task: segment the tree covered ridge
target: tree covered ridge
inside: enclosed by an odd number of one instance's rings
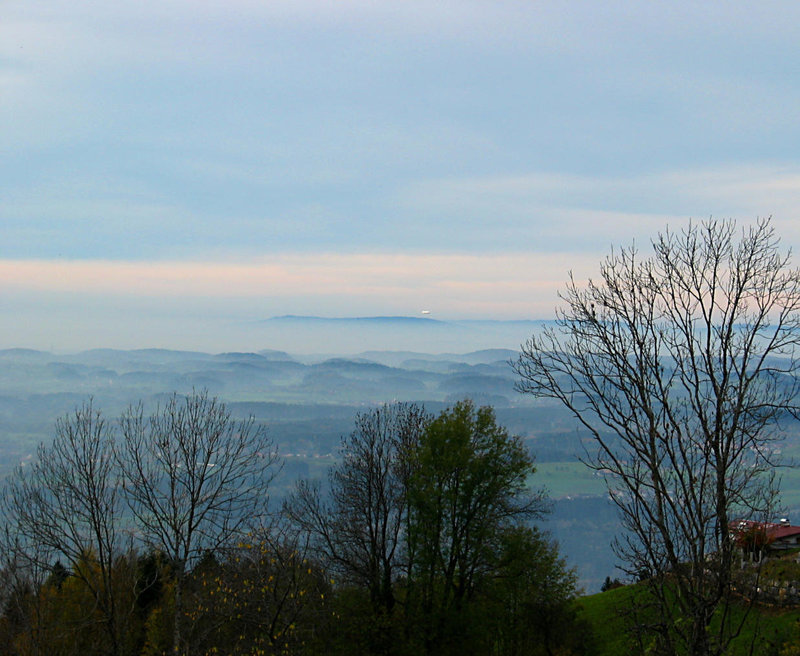
[[[527,481],[536,468],[520,441],[496,424],[493,410],[464,400],[433,418],[414,404],[392,404],[358,414],[352,434],[342,439],[342,454],[324,486],[301,479],[280,510],[268,509],[269,484],[281,464],[265,432],[251,421],[235,422],[221,401],[202,393],[173,398],[150,415],[137,405],[112,424],[89,402],[57,423],[53,444],[40,446],[36,463],[18,468],[6,483],[2,501],[4,525],[3,612],[0,622],[0,650],[9,654],[313,654],[584,653],[584,637],[570,604],[575,592],[575,575],[558,555],[555,545],[530,523],[548,509],[544,493],[531,491]]]

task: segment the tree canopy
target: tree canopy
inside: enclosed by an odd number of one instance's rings
[[[738,234],[734,222],[710,220],[677,233],[667,231],[653,239],[651,256],[643,256],[633,247],[616,250],[601,264],[600,279],[581,286],[571,279],[563,293],[556,327],[528,340],[515,364],[521,392],[556,400],[568,408],[594,439],[595,449],[586,453],[586,463],[605,474],[625,530],[615,547],[631,575],[648,580],[657,613],[641,615],[637,626],[666,653],[722,654],[741,626],[727,610],[733,595],[732,567],[736,550],[729,526],[732,519],[766,516],[775,500],[773,443],[779,436],[779,422],[796,417],[800,334],[800,271],[791,267],[789,254],[782,252],[769,220],[761,220]],[[721,621],[710,622],[717,608]]]
[[[301,480],[281,511],[266,514],[267,487],[279,463],[263,428],[251,420],[236,423],[219,400],[203,393],[173,398],[150,414],[135,405],[114,425],[88,404],[58,422],[53,445],[40,447],[37,462],[18,469],[3,491],[5,542],[0,621],[0,650],[12,655],[55,654],[275,654],[498,654],[581,653],[580,626],[572,606],[576,577],[559,556],[556,544],[530,523],[546,510],[545,496],[528,486],[534,462],[521,441],[497,424],[493,410],[464,401],[434,417],[415,404],[389,404],[358,413],[352,433],[342,438],[340,459],[330,468],[327,487]]]

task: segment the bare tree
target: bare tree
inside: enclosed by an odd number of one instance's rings
[[[423,409],[413,404],[400,403],[379,407],[356,416],[354,432],[342,441],[341,450],[342,459],[330,471],[330,501],[323,500],[319,487],[303,480],[299,483],[293,498],[287,506],[287,512],[313,535],[315,545],[331,566],[348,579],[368,589],[374,609],[390,612],[395,604],[393,584],[402,571],[404,555],[400,537],[407,518],[407,498],[409,471],[408,456],[416,446],[429,420]]]
[[[128,609],[118,609],[118,596],[113,575],[114,561],[122,554],[121,501],[113,454],[113,438],[109,426],[99,411],[94,410],[91,400],[71,414],[58,420],[52,445],[39,445],[36,462],[17,468],[6,483],[1,503],[6,537],[4,551],[16,576],[51,570],[57,559],[63,559],[71,569],[71,574],[81,579],[93,598],[96,609],[87,609],[87,615],[99,610],[105,626],[110,653],[119,654],[123,615]]]
[[[722,654],[741,626],[729,611],[735,546],[728,526],[733,519],[767,512],[775,494],[772,444],[779,438],[780,420],[797,415],[800,272],[790,267],[789,253],[783,253],[768,218],[737,234],[735,223],[711,220],[678,233],[666,232],[653,241],[653,255],[642,260],[634,247],[614,252],[601,264],[601,280],[580,288],[571,277],[563,295],[556,328],[528,340],[515,364],[519,391],[557,400],[572,412],[594,439],[597,453],[586,453],[589,465],[608,474],[611,497],[619,509],[626,534],[615,545],[629,572],[647,576],[657,612],[640,620],[639,629],[645,629],[663,653]]]
[[[225,405],[205,392],[184,397],[174,395],[166,405],[147,418],[141,405],[129,409],[120,420],[122,437],[117,457],[123,476],[124,492],[145,542],[165,553],[171,560],[175,575],[173,649],[179,653],[188,649],[182,642],[181,623],[183,614],[182,595],[187,573],[206,551],[214,552],[264,517],[267,511],[268,487],[277,470],[277,455],[264,430],[251,419],[235,422]]]

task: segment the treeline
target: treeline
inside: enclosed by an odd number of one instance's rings
[[[547,511],[547,498],[528,484],[535,465],[520,441],[497,424],[492,409],[461,402],[433,417],[414,404],[391,404],[358,414],[353,432],[341,442],[341,457],[324,485],[301,479],[279,508],[270,508],[268,491],[281,463],[265,431],[251,420],[236,423],[223,403],[203,393],[172,399],[150,415],[140,405],[129,408],[118,421],[110,422],[89,403],[57,422],[53,444],[40,446],[36,460],[19,467],[5,483],[2,501],[3,533],[2,606],[0,649],[5,654],[341,654],[585,654],[588,635],[574,615],[575,575],[559,557],[556,546],[531,523]]]

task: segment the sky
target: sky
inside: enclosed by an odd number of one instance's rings
[[[458,1],[167,0],[63,1],[0,0],[0,348],[24,347],[66,351],[97,347],[156,347],[237,350],[293,346],[290,340],[272,344],[261,320],[286,314],[334,317],[394,315],[457,319],[551,319],[570,270],[581,281],[597,275],[599,262],[615,246],[636,244],[645,250],[656,233],[712,217],[733,219],[743,225],[769,215],[785,247],[800,247],[800,2],[753,3]]]

